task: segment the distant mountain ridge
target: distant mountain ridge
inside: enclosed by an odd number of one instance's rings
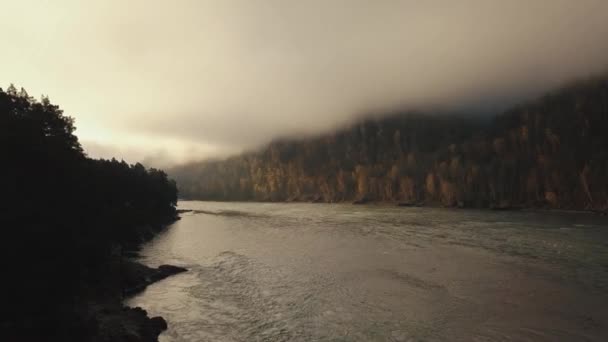
[[[525,207],[608,211],[608,74],[596,78],[577,82],[528,103],[517,106],[487,122],[464,116],[446,116],[406,113],[375,120],[367,120],[330,134],[308,139],[275,141],[261,150],[218,161],[198,162],[174,168],[168,172],[178,183],[180,194],[187,198],[205,200],[354,202],[392,202],[404,205],[423,205],[506,209]]]

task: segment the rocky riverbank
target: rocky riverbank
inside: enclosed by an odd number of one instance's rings
[[[149,317],[147,311],[138,307],[132,308],[124,305],[123,300],[144,290],[148,286],[167,277],[187,271],[187,268],[171,265],[162,265],[156,268],[152,268],[135,261],[132,257],[137,255],[137,252],[129,252],[124,256],[117,257],[114,263],[114,268],[117,272],[105,280],[121,291],[114,291],[112,296],[99,298],[89,303],[85,309],[86,314],[93,327],[86,338],[91,341],[98,342],[153,342],[158,341],[158,337],[167,327],[167,323],[162,316]],[[176,215],[161,225],[151,225],[139,229],[141,240],[132,246],[136,249],[168,226],[165,225],[180,219],[176,211]]]
[[[88,337],[89,341],[104,342],[149,342],[158,341],[158,337],[161,332],[167,329],[167,323],[161,316],[149,317],[147,312],[139,307],[131,308],[123,305],[121,301],[111,298],[89,303],[86,310],[88,319],[92,324],[92,328]],[[130,296],[142,291],[149,285],[173,275],[188,271],[184,268],[170,265],[162,265],[157,268],[152,268],[131,260],[123,260],[123,274],[121,275],[123,284],[123,292],[124,296]]]
[[[167,322],[161,317],[149,317],[146,311],[138,307],[134,308],[128,307],[122,303],[125,298],[144,290],[150,284],[176,274],[188,271],[184,268],[168,265],[163,265],[157,268],[151,268],[130,259],[121,259],[117,257],[112,264],[120,266],[120,270],[116,267],[104,275],[102,280],[94,287],[90,285],[84,286],[70,298],[66,298],[57,304],[51,304],[51,297],[45,302],[32,303],[24,298],[23,304],[12,312],[11,317],[1,321],[2,340],[23,342],[36,341],[80,341],[103,342],[157,342],[159,334],[167,328]],[[43,279],[48,284],[53,280]]]

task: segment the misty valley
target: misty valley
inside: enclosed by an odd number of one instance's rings
[[[187,1],[2,1],[0,23],[0,191],[1,262],[0,341],[15,342],[385,342],[608,342],[608,38],[608,0],[485,1],[225,0]]]
[[[260,150],[225,159],[178,166],[165,171],[116,160],[88,158],[74,133],[74,122],[46,97],[38,101],[12,86],[0,92],[2,144],[8,167],[3,168],[4,192],[12,201],[5,204],[2,219],[5,227],[19,227],[6,235],[10,242],[1,252],[12,281],[3,283],[5,293],[12,294],[2,308],[2,326],[11,341],[35,341],[45,335],[50,340],[107,341],[340,341],[603,341],[608,335],[608,217],[608,140],[608,79],[602,77],[578,82],[499,115],[490,122],[470,117],[405,113],[359,123],[329,135],[277,141]]]
[[[604,212],[608,211],[608,133],[608,84],[605,76],[571,84],[527,103],[523,103],[491,119],[458,115],[407,112],[387,115],[384,119],[370,119],[322,136],[296,140],[278,140],[259,150],[221,160],[188,164],[169,169],[169,173],[176,179],[182,198],[205,200],[351,202],[361,203],[380,202],[414,206],[431,206],[506,209],[537,208],[586,210]]]

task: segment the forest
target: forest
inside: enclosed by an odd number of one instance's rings
[[[0,220],[3,233],[0,257],[3,263],[2,290],[4,297],[0,311],[0,324],[5,339],[19,341],[61,340],[93,340],[101,326],[95,315],[87,316],[87,303],[109,297],[119,308],[122,295],[120,256],[137,248],[144,241],[176,219],[177,190],[175,183],[161,170],[147,169],[140,164],[129,165],[123,161],[111,160],[97,160],[87,157],[75,134],[74,120],[65,114],[45,96],[39,102],[29,96],[24,89],[18,90],[12,85],[5,90],[0,89],[0,156],[2,163],[0,170],[2,201]]]
[[[335,132],[302,139],[283,139],[275,141],[261,149],[223,160],[205,161],[180,166],[167,171],[178,181],[181,197],[202,200],[349,202],[388,202],[402,205],[487,208],[502,209],[529,208],[564,209],[608,211],[608,76],[604,76],[577,81],[501,113],[481,118],[473,115],[412,112],[388,113],[380,118],[368,119]]]

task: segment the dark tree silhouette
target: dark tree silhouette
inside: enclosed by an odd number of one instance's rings
[[[7,331],[41,331],[61,333],[57,328],[62,326],[71,339],[86,326],[73,310],[90,296],[114,295],[122,290],[116,275],[116,253],[134,248],[176,217],[177,186],[163,171],[154,169],[146,170],[141,164],[129,165],[123,161],[111,160],[95,160],[87,157],[74,133],[74,122],[46,97],[37,102],[22,89],[18,91],[12,84],[6,91],[0,90],[0,184],[2,203],[0,210],[0,225],[3,229],[3,245],[0,249],[0,259],[3,263],[2,292],[8,299],[3,301],[0,310],[0,326]]]

